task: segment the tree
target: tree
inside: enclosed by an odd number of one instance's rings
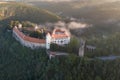
[[[36,24],[29,21],[23,21],[20,23],[24,26],[22,27],[35,27]]]
[[[19,25],[21,23],[18,21],[11,21],[9,26],[8,29],[12,29],[14,27]]]
[[[71,38],[70,42],[67,46],[67,52],[72,53],[78,53],[79,48],[79,44],[80,44],[77,38],[73,37],[74,38]]]
[[[43,33],[39,30],[33,32],[29,35],[32,37],[39,38],[40,39],[44,39],[45,37],[44,33]]]

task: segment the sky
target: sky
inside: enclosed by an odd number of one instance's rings
[[[33,0],[36,1],[57,1],[55,2],[64,1],[82,1],[80,0]],[[120,0],[105,0],[108,1],[120,1]],[[82,0],[84,1],[86,0]],[[101,0],[97,0],[99,1]]]
[[[70,0],[37,0],[40,1],[72,1]]]
[[[73,1],[71,0],[24,0],[27,1]],[[14,0],[6,0],[9,1],[16,1]],[[0,0],[1,1],[7,1],[5,0]]]
[[[30,1],[81,1],[81,0],[30,0]],[[108,0],[108,1],[120,1],[120,0]],[[85,1],[85,0],[82,1]],[[97,0],[100,1],[100,0]],[[27,0],[26,0],[27,1]],[[29,1],[29,0],[28,1]]]
[[[60,2],[60,1],[81,1],[81,0],[24,0],[24,1],[48,1],[48,2],[55,1],[55,2]],[[0,1],[15,1],[15,0],[0,0]],[[120,1],[120,0],[105,0],[105,1]],[[83,1],[86,1],[86,0],[83,0]],[[94,0],[92,0],[93,2]],[[99,2],[100,0],[98,0]],[[19,1],[20,1],[20,0]],[[22,0],[23,1],[23,0]]]

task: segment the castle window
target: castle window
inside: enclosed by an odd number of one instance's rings
[[[60,42],[63,43],[63,41]]]

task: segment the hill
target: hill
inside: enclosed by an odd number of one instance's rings
[[[119,77],[120,71],[119,72],[120,66],[119,67],[120,62],[120,59],[115,60],[111,61],[103,61],[96,59],[90,60],[92,59],[86,58],[81,58],[71,55],[67,57],[62,57],[64,56],[53,58],[50,61],[44,49],[31,50],[31,49],[25,47],[20,44],[12,37],[12,33],[9,32],[4,29],[4,27],[0,27],[0,79],[3,80],[95,80],[119,80],[118,75]]]
[[[50,60],[46,53],[46,50],[44,49],[40,49],[32,50],[28,48],[23,46],[14,39],[12,35],[12,32],[8,31],[6,28],[1,26],[1,23],[0,26],[0,79],[3,80],[119,80],[120,68],[120,59],[110,61],[108,60],[103,61],[98,59],[92,58],[82,58],[72,55],[71,55],[64,57],[63,56],[59,57],[53,58]],[[0,13],[1,13],[0,20],[6,21],[7,20],[29,20],[33,22],[38,22],[38,24],[41,20],[43,22],[45,21],[44,18],[47,18],[47,20],[54,21],[54,20],[51,20],[52,17],[56,17],[54,15],[50,14],[50,20],[46,15],[45,17],[45,14],[48,15],[48,13],[45,13],[43,19],[43,15],[40,15],[37,12],[40,10],[32,7],[30,9],[31,6],[27,6],[23,4],[13,3],[9,3],[11,5],[8,5],[8,3],[1,4],[3,5],[0,4],[0,9],[1,9]],[[102,48],[97,48],[99,49],[97,52],[101,54],[101,51],[105,53],[102,54],[106,54],[106,52],[111,52],[115,50],[116,51],[119,53],[120,49],[119,50],[120,41],[119,32],[118,34],[114,36],[114,35],[109,38],[111,39],[101,40],[97,39],[97,42],[92,43],[95,44],[95,43],[100,44]],[[91,28],[94,30],[98,29],[98,28],[93,27],[95,28]],[[34,10],[36,11],[37,10],[36,14],[33,12]],[[106,8],[111,6],[107,6],[106,4]],[[59,19],[57,18],[54,19],[57,20]],[[101,30],[103,30],[103,28],[99,29]],[[35,18],[32,16],[36,16]],[[90,32],[92,32],[91,29]],[[89,41],[90,43],[92,42],[90,41]],[[32,15],[31,17],[29,16]],[[103,42],[102,44],[100,43]],[[105,48],[104,50],[102,49]],[[107,41],[107,45],[106,43]]]
[[[120,44],[119,43],[120,20],[120,1],[110,0],[100,0],[102,1],[94,0],[85,0],[83,1],[79,1],[67,2],[53,3],[49,2],[37,3],[34,2],[33,4],[39,7],[41,7],[47,9],[56,13],[62,12],[62,14],[61,15],[66,17],[68,16],[73,17],[77,19],[81,22],[86,22],[84,23],[92,24],[92,27],[84,28],[85,29],[78,28],[80,29],[75,29],[74,25],[71,31],[71,33],[75,35],[79,38],[83,37],[86,41],[86,45],[91,45],[96,46],[96,50],[91,52],[89,49],[87,53],[87,48],[85,54],[90,56],[95,55],[99,56],[108,55],[119,55],[120,51],[119,48],[118,50]],[[79,23],[76,25],[80,25]]]
[[[23,3],[11,2],[4,2],[0,3],[0,20],[5,21],[17,20],[22,21],[30,21],[35,23],[39,23],[49,21],[51,22],[56,21],[60,19],[60,17],[44,9],[37,8],[33,6],[24,4]]]
[[[117,31],[118,32],[120,30],[119,25],[120,27],[119,20],[120,22],[120,18],[119,15],[120,17],[119,11],[120,13],[120,1],[116,0],[100,0],[102,1],[94,0],[82,0],[78,1],[64,2],[55,3],[51,2],[45,2],[39,3],[34,2],[31,4],[37,5],[35,6],[41,7],[45,9],[47,9],[56,13],[61,13],[62,16],[66,17],[70,16],[68,17],[73,17],[79,19],[77,20],[81,20],[87,23],[93,24],[93,27],[90,28],[86,30],[85,31],[82,35],[85,36],[86,36],[86,35],[90,37],[95,35],[99,36],[97,35],[105,35],[112,34]],[[74,30],[74,34],[80,37],[81,37],[80,29],[76,29],[78,30]]]
[[[120,70],[120,59],[109,61],[110,60],[103,61],[96,59],[92,59],[92,60],[88,58],[81,58],[71,55],[67,57],[62,57],[64,56],[53,58],[50,61],[44,49],[31,50],[31,49],[25,47],[20,44],[12,37],[12,33],[9,32],[2,28],[4,28],[5,27],[0,27],[0,79],[3,80],[119,80],[119,77],[118,77],[120,73],[119,68]]]

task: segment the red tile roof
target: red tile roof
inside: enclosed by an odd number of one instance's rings
[[[60,35],[61,34],[54,34],[53,33],[52,38],[63,38],[70,37],[64,34]]]
[[[55,32],[59,32],[63,33],[66,32],[60,29],[56,29]]]
[[[52,38],[65,38],[70,36],[64,31],[66,30],[56,29],[55,29],[52,34]],[[57,32],[60,32],[58,35]]]
[[[38,43],[45,43],[47,42],[43,39],[39,39],[31,37],[25,35],[21,32],[15,27],[14,26],[13,31],[14,31],[24,40],[31,42]]]

